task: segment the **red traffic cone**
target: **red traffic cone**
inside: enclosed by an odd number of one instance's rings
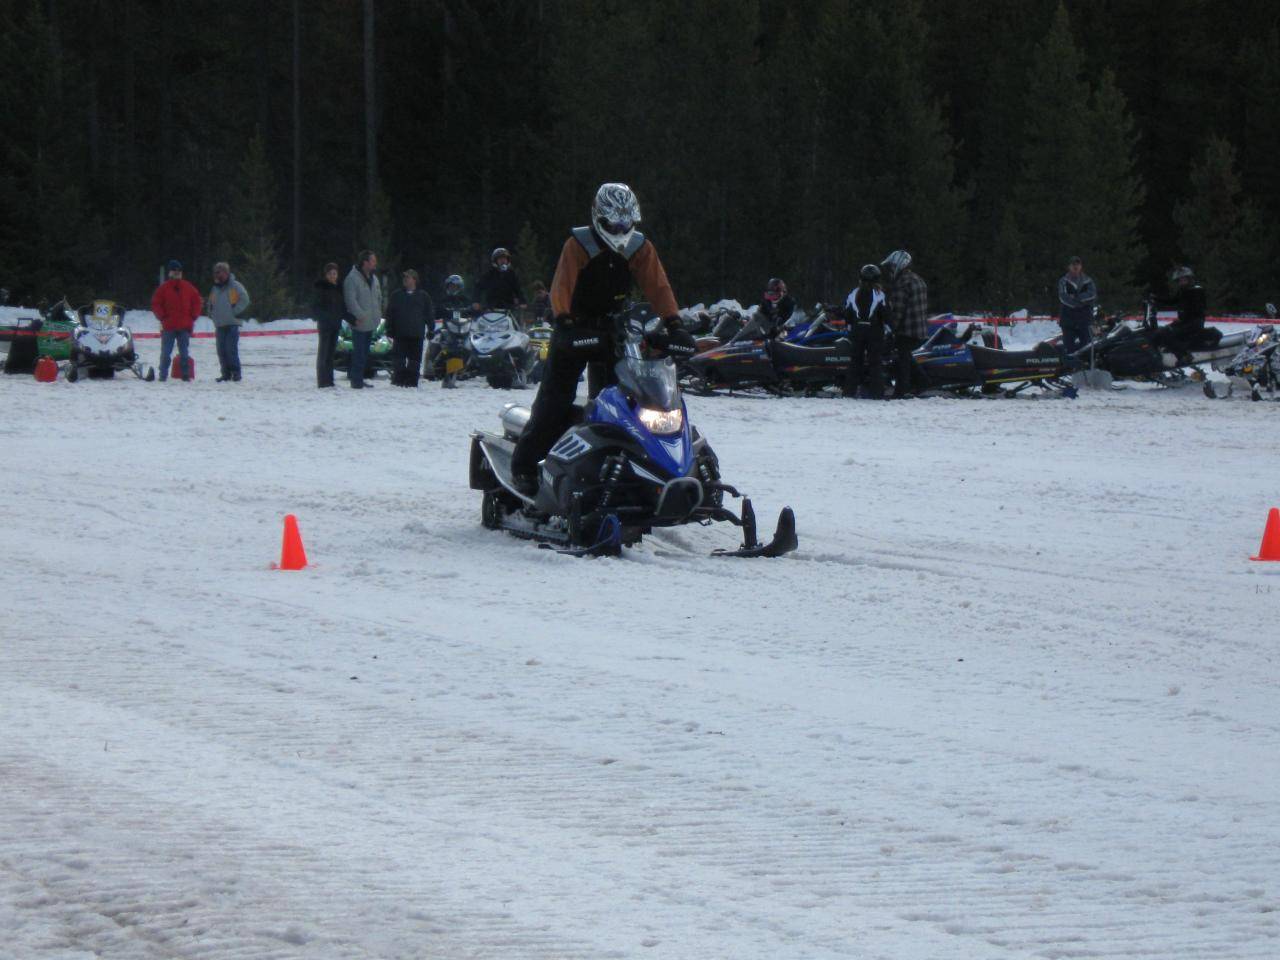
[[[307,566],[307,559],[298,528],[296,515],[290,514],[284,518],[284,528],[281,559],[277,569],[286,570],[301,570]]]
[[[1280,508],[1274,507],[1270,509],[1258,555],[1250,558],[1255,561],[1280,561]]]
[[[52,382],[56,381],[58,373],[58,366],[55,360],[48,356],[41,356],[35,365],[34,376],[35,380],[39,382]]]
[[[175,379],[181,379],[182,374],[181,365],[181,356],[174,356],[171,363],[170,376]],[[194,357],[188,357],[188,369],[190,378],[194,381],[195,375],[195,362]]]

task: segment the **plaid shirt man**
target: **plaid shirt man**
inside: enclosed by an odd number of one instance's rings
[[[918,275],[908,268],[900,272],[887,295],[891,326],[895,334],[914,337],[921,340],[928,336],[927,314],[928,306],[927,285]]]

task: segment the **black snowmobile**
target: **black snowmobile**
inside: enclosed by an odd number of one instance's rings
[[[682,369],[690,390],[705,394],[717,391],[759,387],[776,394],[818,390],[824,387],[843,383],[852,361],[852,348],[846,337],[831,339],[814,346],[791,342],[778,336],[779,330],[758,312],[748,320],[728,341],[702,351],[685,361]]]
[[[1219,368],[1237,356],[1246,345],[1247,332],[1225,335],[1217,328],[1206,327],[1200,340],[1192,345],[1189,355],[1180,357],[1159,345],[1155,339],[1158,326],[1155,305],[1147,301],[1142,321],[1126,321],[1118,317],[1112,318],[1101,336],[1075,352],[1074,357],[1081,370],[1100,371],[1114,379],[1129,379],[1170,385],[1187,379],[1186,368],[1191,368],[1194,379],[1203,379],[1205,367]]]
[[[615,368],[617,384],[604,389],[595,400],[576,408],[576,421],[553,446],[539,468],[539,488],[532,498],[520,492],[512,480],[511,457],[530,416],[528,408],[507,404],[501,415],[503,434],[474,432],[470,456],[470,488],[482,491],[481,523],[488,529],[501,529],[575,555],[615,555],[656,528],[725,520],[743,529],[743,545],[735,551],[716,551],[717,555],[777,557],[797,547],[794,516],[789,507],[782,510],[771,542],[759,544],[751,501],[744,498],[739,516],[724,506],[724,497],[743,497],[735,488],[721,481],[717,457],[700,433],[690,424],[672,359],[653,356],[644,344],[645,324],[636,318],[625,324],[624,353]]]
[[[938,329],[912,356],[916,366],[926,380],[927,387],[960,395],[984,395],[1013,396],[1033,386],[1045,391],[1056,391],[1067,398],[1076,396],[1075,387],[1064,378],[1077,366],[1055,340],[1042,341],[1029,350],[1022,351],[1006,350],[995,335],[971,323],[960,333],[952,323]],[[973,336],[981,332],[980,343],[973,342]]]

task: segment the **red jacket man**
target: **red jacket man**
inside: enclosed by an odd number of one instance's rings
[[[151,307],[162,327],[159,378],[162,382],[167,379],[170,371],[170,359],[175,344],[179,354],[179,372],[183,381],[190,380],[193,370],[189,354],[190,337],[196,320],[201,314],[203,307],[202,297],[194,286],[183,278],[182,264],[176,260],[170,260],[167,266],[168,279],[161,284],[153,295]]]
[[[153,296],[151,303],[152,311],[160,322],[163,331],[193,331],[195,322],[202,313],[203,305],[202,297],[195,286],[183,278],[180,263],[175,270],[171,261],[168,273],[169,278],[158,287]]]

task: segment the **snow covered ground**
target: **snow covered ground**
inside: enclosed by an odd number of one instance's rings
[[[720,454],[726,477],[753,494],[764,527],[785,502],[797,508],[801,550],[778,562],[710,559],[733,532],[699,528],[654,536],[619,560],[573,560],[481,528],[466,477],[467,432],[494,425],[504,395],[472,382],[457,390],[315,391],[308,336],[244,340],[245,383],[215,385],[213,343],[196,342],[196,383],[0,381],[4,514],[0,546],[0,957],[15,960],[554,958],[1266,958],[1280,956],[1280,564],[1252,564],[1268,506],[1280,505],[1274,405],[1208,401],[1195,390],[1084,394],[1077,402],[925,400],[906,404],[691,397],[691,412]],[[297,513],[313,566],[296,574],[271,570],[285,513]]]

